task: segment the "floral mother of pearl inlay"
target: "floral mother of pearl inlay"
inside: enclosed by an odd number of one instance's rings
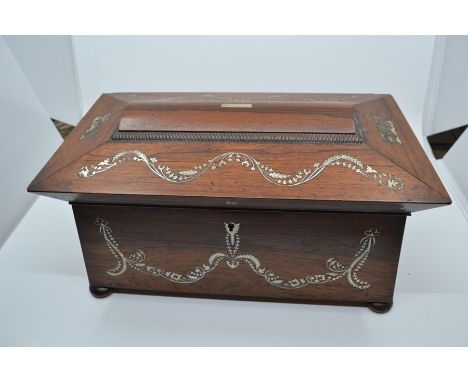
[[[224,224],[225,228],[225,240],[228,253],[216,252],[209,256],[207,262],[183,274],[165,270],[160,267],[147,265],[145,261],[145,254],[141,249],[127,255],[120,249],[119,244],[113,236],[109,223],[101,218],[97,218],[96,223],[103,238],[110,252],[117,261],[116,266],[108,270],[107,274],[113,277],[117,277],[123,274],[130,268],[140,272],[148,274],[154,277],[160,277],[172,282],[186,284],[198,282],[211,272],[215,270],[222,261],[230,268],[235,269],[242,263],[247,264],[253,272],[264,278],[266,282],[275,287],[283,289],[296,289],[311,285],[323,284],[335,281],[344,277],[352,287],[362,290],[370,288],[370,283],[359,278],[357,273],[364,265],[372,249],[376,243],[376,238],[380,233],[375,229],[366,230],[359,243],[359,247],[349,265],[345,265],[333,257],[326,260],[325,265],[327,272],[320,274],[308,275],[287,280],[282,278],[272,271],[263,266],[259,258],[251,254],[238,254],[240,243],[240,223],[229,222]]]
[[[401,144],[400,138],[392,121],[378,116],[374,116],[373,118],[376,125],[380,133],[382,140],[388,143],[397,144]]]
[[[400,191],[404,186],[404,181],[398,177],[388,173],[376,171],[371,165],[366,165],[356,158],[345,154],[334,155],[321,162],[314,164],[312,168],[304,168],[292,174],[288,174],[277,171],[255,159],[251,155],[239,152],[229,152],[221,154],[200,165],[185,170],[175,170],[167,165],[160,163],[155,156],[148,156],[140,150],[126,150],[95,164],[81,167],[77,174],[77,178],[88,178],[108,170],[128,160],[142,162],[156,175],[163,180],[173,183],[180,183],[191,182],[210,170],[220,169],[230,164],[237,163],[251,171],[258,171],[263,178],[272,183],[284,186],[299,186],[312,180],[328,167],[340,167],[353,172],[395,191]]]
[[[109,113],[105,113],[94,118],[90,125],[83,133],[80,137],[79,139],[81,140],[90,138],[97,134],[101,128],[104,123],[110,118],[111,114]]]

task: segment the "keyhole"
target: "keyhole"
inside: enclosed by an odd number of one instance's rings
[[[228,225],[229,231],[233,231],[234,227],[234,224],[233,223],[229,223]]]

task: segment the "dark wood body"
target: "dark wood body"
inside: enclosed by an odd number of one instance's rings
[[[158,294],[176,294],[185,296],[305,302],[345,303],[358,305],[377,302],[388,303],[392,301],[399,256],[406,216],[402,215],[335,213],[287,211],[262,211],[192,208],[177,208],[126,206],[106,206],[75,204],[73,208],[90,283],[94,286],[108,288],[114,291],[148,292]],[[332,273],[327,267],[328,260],[335,257],[346,268],[357,258],[356,254],[369,236],[369,230],[376,230],[371,235],[374,241],[364,263],[352,272],[368,286],[360,288],[350,283],[346,273],[334,280],[322,283],[319,278],[302,285],[299,281],[313,275],[326,275]],[[224,255],[213,269],[193,282],[184,282],[184,276],[198,267],[210,264],[210,256],[217,253]],[[231,260],[228,243],[231,237],[225,224],[240,224],[234,239],[239,245],[233,256],[241,256],[235,265]],[[280,287],[267,281],[268,270],[285,282]],[[167,278],[148,271],[147,267],[160,268],[173,274]],[[113,274],[118,273],[124,268],[123,261],[117,251],[124,255],[127,269],[118,275],[110,275],[108,271],[114,269]],[[244,260],[244,255],[253,256],[258,263]],[[120,260],[122,267],[116,270]]]
[[[382,313],[391,307],[400,249],[406,216],[418,211],[450,204],[451,200],[419,142],[395,101],[390,95],[366,94],[250,93],[114,93],[101,96],[29,186],[28,191],[72,202],[93,296],[105,297],[112,291],[144,292],[175,295],[350,304],[370,304],[372,310]],[[240,240],[239,248],[230,247],[226,240]],[[232,223],[238,232],[228,231],[224,223]],[[158,267],[169,273],[160,274]]]

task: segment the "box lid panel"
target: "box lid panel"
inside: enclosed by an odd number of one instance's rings
[[[50,175],[74,160],[78,159],[85,153],[98,147],[110,139],[111,132],[120,119],[120,114],[125,107],[126,103],[108,95],[102,95],[91,108],[67,137],[64,142],[47,163],[32,182],[32,185],[41,179]]]
[[[443,202],[443,198],[428,186],[387,159],[364,145],[289,145],[287,155],[284,154],[284,145],[240,143],[235,144],[191,142],[161,142],[157,143],[139,142],[138,144],[116,143],[102,145],[35,186],[37,191],[138,195],[177,196],[187,196],[227,198],[286,200],[292,199],[303,200],[406,202],[423,203],[429,196],[433,202]]]
[[[356,130],[354,124],[352,107],[324,106],[293,102],[288,103],[284,102],[277,106],[271,104],[253,103],[208,103],[204,104],[182,103],[166,103],[161,102],[150,105],[130,105],[122,111],[118,131],[158,132],[169,131],[212,132],[237,132],[294,133],[331,133],[354,134]]]
[[[209,207],[223,205],[250,208],[260,205],[266,208],[324,209],[350,211],[367,210],[386,212],[409,212],[450,203],[450,199],[420,146],[400,112],[385,96],[370,95],[256,94],[128,94],[106,95],[101,98],[30,186],[29,190],[72,201],[103,203],[107,199],[109,203],[179,205],[184,201]],[[386,118],[392,122],[383,133],[376,124],[376,118]],[[97,127],[93,128],[93,121],[106,113],[111,114]],[[92,135],[83,145],[83,138],[90,130]],[[223,108],[222,104],[252,106],[231,106]]]
[[[395,102],[392,96],[384,96],[376,100],[360,104],[354,107],[355,112],[361,123],[363,130],[363,134],[366,138],[366,144],[399,166],[442,194],[446,194],[445,190],[414,133]]]

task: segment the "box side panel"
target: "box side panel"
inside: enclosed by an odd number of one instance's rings
[[[169,208],[74,205],[74,211],[89,277],[90,284],[119,290],[234,298],[364,303],[369,302],[392,302],[393,293],[406,215],[353,214],[285,211],[264,211]]]

